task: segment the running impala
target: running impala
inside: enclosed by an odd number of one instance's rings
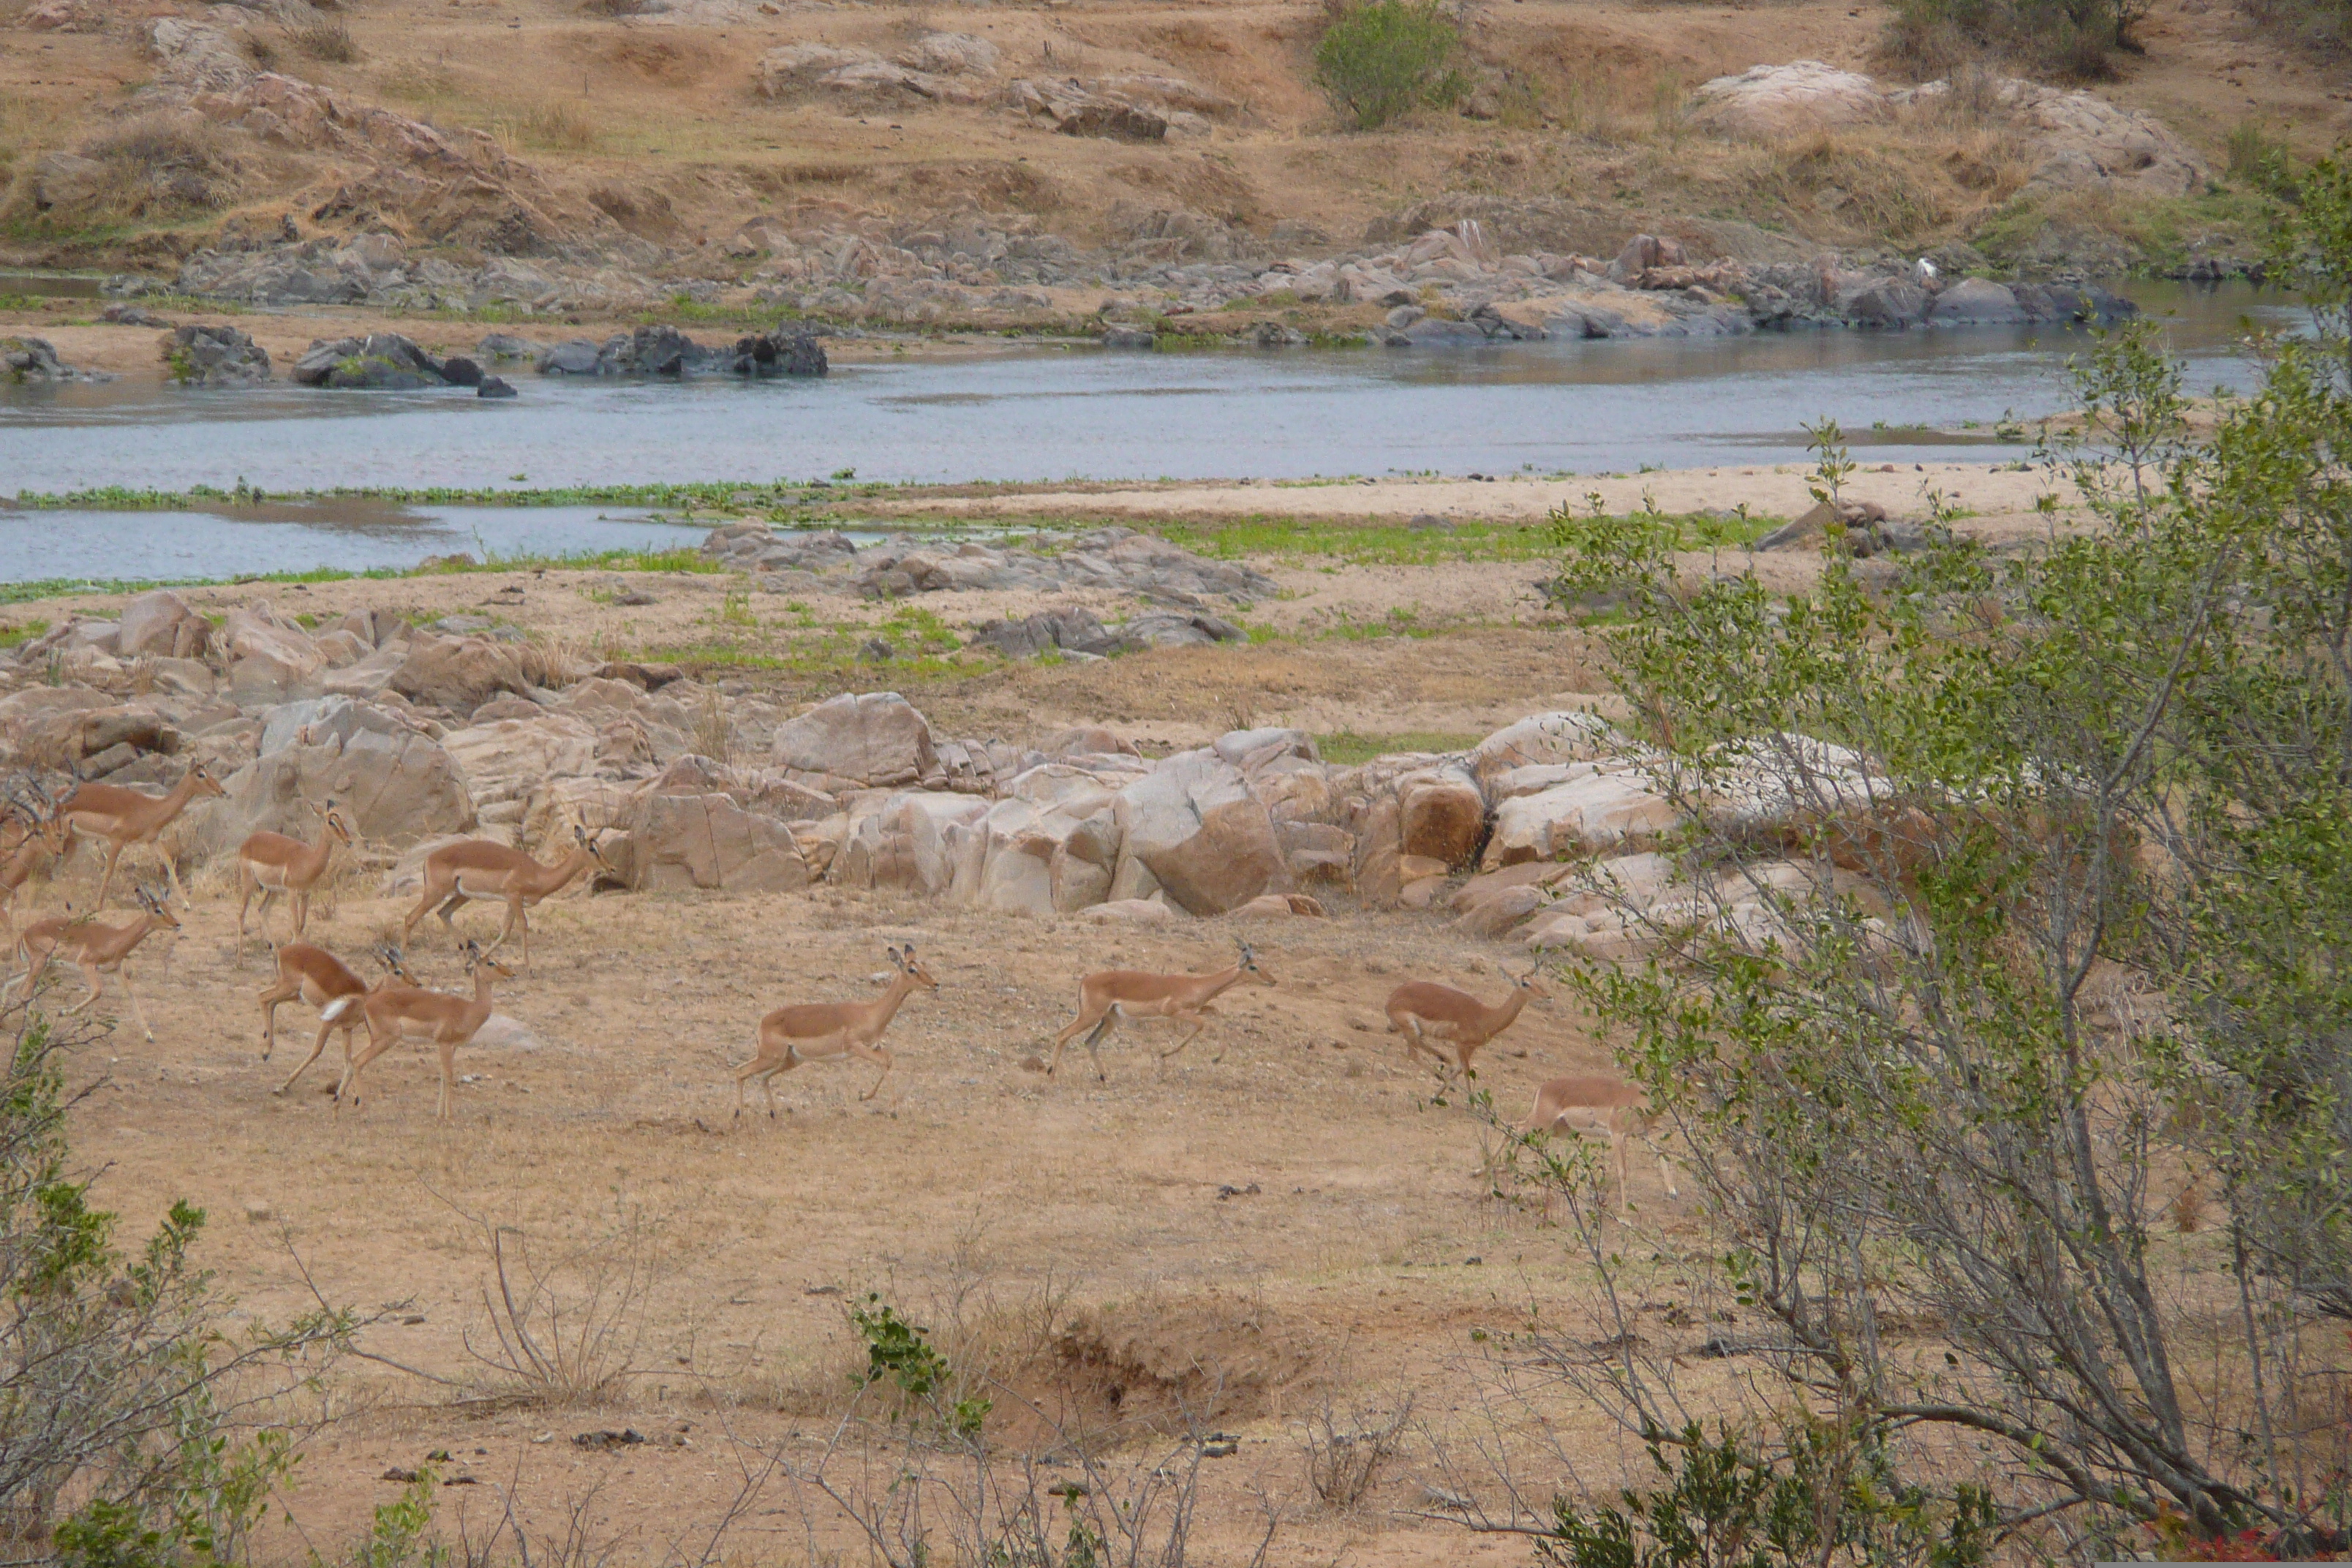
[[[1227,968],[1206,974],[1172,974],[1118,970],[1092,973],[1081,978],[1078,1016],[1055,1037],[1046,1075],[1053,1077],[1068,1040],[1089,1028],[1085,1042],[1101,1081],[1107,1081],[1097,1048],[1121,1018],[1161,1017],[1192,1025],[1191,1032],[1160,1058],[1164,1060],[1183,1050],[1205,1027],[1212,1000],[1242,981],[1271,987],[1276,981],[1258,965],[1250,943],[1240,941],[1238,961]]]
[[[28,996],[33,984],[54,958],[62,956],[81,967],[88,990],[85,998],[64,1012],[77,1015],[99,1000],[105,973],[113,973],[120,983],[145,1039],[152,1044],[154,1037],[131,984],[125,963],[131,952],[154,930],[181,928],[166,902],[142,887],[137,894],[143,911],[124,926],[110,926],[89,917],[54,916],[28,924],[18,936],[15,947],[26,964],[25,972],[0,987],[0,1005],[18,984],[26,985]]]
[[[153,845],[162,833],[197,795],[224,796],[226,793],[201,763],[193,764],[171,791],[160,797],[124,786],[89,782],[77,786],[58,808],[73,836],[68,840],[67,855],[83,840],[103,840],[108,847],[105,868],[95,909],[102,910],[123,850],[135,844]],[[192,907],[178,879],[174,858],[167,853],[162,856],[171,889],[184,909]]]
[[[322,1052],[331,1031],[341,1030],[346,1065],[351,1061],[353,1033],[364,1023],[363,999],[373,992],[396,984],[416,987],[397,949],[380,945],[374,952],[387,972],[373,987],[333,954],[314,945],[295,941],[277,949],[278,980],[258,997],[264,1021],[261,1059],[268,1061],[274,1048],[274,1020],[278,1005],[299,999],[320,1011],[320,1026],[310,1055],[272,1094],[283,1096]]]
[[[1562,1131],[1579,1136],[1606,1136],[1614,1167],[1621,1206],[1630,1207],[1626,1140],[1640,1139],[1658,1158],[1665,1195],[1671,1199],[1680,1195],[1670,1163],[1651,1135],[1658,1119],[1642,1088],[1614,1079],[1598,1076],[1573,1076],[1552,1079],[1539,1088],[1529,1120],[1520,1129],[1523,1135]]]
[[[878,1043],[903,1002],[918,986],[936,992],[937,982],[917,958],[910,942],[903,949],[885,949],[898,972],[882,995],[865,1003],[831,1003],[786,1005],[768,1014],[758,1026],[753,1059],[735,1075],[738,1090],[737,1118],[742,1113],[746,1080],[757,1076],[763,1085],[771,1120],[775,1116],[774,1076],[805,1063],[844,1056],[880,1064],[883,1071],[860,1101],[872,1100],[896,1064],[890,1053]]]
[[[326,875],[337,838],[348,846],[355,841],[350,824],[331,798],[326,803],[316,844],[265,830],[249,836],[238,848],[237,858],[240,896],[237,954],[241,965],[245,949],[247,912],[257,891],[262,896],[259,919],[266,942],[270,942],[267,915],[271,903],[282,893],[291,903],[294,940],[299,940],[306,931],[311,891]]]
[[[520,926],[525,966],[530,963],[529,928],[525,910],[561,891],[591,866],[607,864],[584,828],[574,826],[575,847],[565,858],[552,865],[543,865],[521,851],[490,840],[465,840],[436,849],[425,859],[423,896],[404,920],[401,940],[405,945],[418,922],[427,912],[436,912],[454,936],[453,913],[469,900],[504,902],[508,908],[506,922],[488,952],[495,952]]]
[[[339,1108],[348,1089],[352,1106],[359,1104],[359,1077],[366,1066],[403,1038],[430,1040],[437,1049],[441,1083],[436,1115],[442,1121],[453,1120],[455,1051],[473,1038],[493,1011],[492,977],[512,978],[515,972],[499,963],[470,939],[466,944],[467,971],[476,983],[473,998],[404,986],[384,986],[366,994],[360,1005],[370,1034],[370,1044],[348,1063],[334,1094]]]
[[[1425,1054],[1438,1060],[1445,1077],[1457,1069],[1465,1079],[1474,1076],[1470,1059],[1478,1048],[1511,1026],[1530,998],[1549,999],[1550,993],[1537,981],[1535,968],[1523,976],[1512,976],[1514,990],[1503,1002],[1490,1007],[1465,992],[1431,982],[1410,982],[1395,988],[1384,1007],[1393,1032],[1403,1033],[1411,1053]],[[1433,1038],[1453,1047],[1453,1058],[1428,1042]]]

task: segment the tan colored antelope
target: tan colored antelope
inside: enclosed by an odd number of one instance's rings
[[[334,1094],[339,1108],[348,1089],[352,1105],[359,1104],[358,1079],[366,1066],[403,1038],[430,1040],[436,1047],[441,1080],[436,1117],[444,1121],[453,1120],[455,1051],[473,1038],[493,1011],[492,977],[512,978],[516,973],[493,959],[470,939],[466,945],[467,973],[476,982],[473,997],[402,986],[385,986],[368,993],[360,1004],[370,1035],[369,1045],[347,1064]]]
[[[320,1025],[310,1053],[272,1094],[282,1097],[321,1054],[331,1033],[341,1029],[347,1067],[352,1057],[352,1035],[365,1021],[362,1004],[368,994],[397,984],[417,988],[397,949],[380,945],[374,952],[387,972],[373,987],[326,949],[295,941],[277,949],[278,980],[260,993],[258,1000],[264,1021],[261,1058],[266,1062],[274,1051],[274,1020],[278,1005],[298,999],[320,1011]]]
[[[15,949],[26,964],[25,972],[0,987],[0,1005],[19,984],[28,990],[54,958],[62,956],[81,967],[88,993],[80,1002],[64,1010],[68,1015],[80,1013],[99,1000],[106,973],[116,975],[146,1041],[152,1043],[154,1037],[132,988],[125,963],[131,952],[156,929],[181,929],[165,902],[143,887],[137,891],[143,911],[124,926],[111,926],[89,917],[54,916],[31,923],[18,935]]]
[[[73,835],[67,842],[67,855],[84,839],[103,840],[107,846],[106,866],[95,908],[101,910],[123,850],[135,844],[154,844],[161,832],[198,795],[224,796],[226,793],[201,763],[192,764],[172,790],[160,798],[129,787],[89,782],[78,785],[58,808]],[[185,908],[192,907],[179,880],[173,858],[166,853],[163,858],[172,891]]]
[[[54,812],[25,821],[10,817],[7,830],[16,837],[0,837],[0,929],[6,929],[13,917],[15,900],[26,882],[45,867],[52,865],[67,851],[68,828],[63,815]]]
[[[1571,1076],[1552,1079],[1539,1088],[1529,1120],[1519,1129],[1523,1135],[1562,1131],[1580,1136],[1606,1136],[1614,1167],[1621,1206],[1630,1207],[1630,1190],[1625,1141],[1639,1138],[1658,1158],[1665,1195],[1671,1199],[1680,1195],[1669,1161],[1651,1135],[1658,1119],[1642,1088],[1612,1078],[1598,1076]]]
[[[423,897],[403,923],[402,942],[407,943],[418,921],[428,912],[436,912],[454,935],[453,913],[467,900],[501,901],[509,907],[505,924],[488,952],[494,952],[521,926],[524,964],[530,963],[527,909],[558,893],[591,866],[606,864],[585,829],[575,825],[576,847],[562,861],[544,866],[521,851],[491,840],[466,840],[434,850],[425,860]]]
[[[846,1056],[881,1064],[882,1073],[860,1101],[872,1100],[895,1066],[894,1058],[878,1044],[903,1002],[918,986],[936,992],[939,985],[908,945],[885,949],[898,972],[882,995],[868,1002],[793,1005],[779,1008],[762,1017],[756,1035],[754,1058],[734,1075],[738,1090],[737,1119],[742,1112],[746,1080],[757,1076],[762,1083],[771,1119],[776,1115],[773,1078],[803,1063]]]
[[[311,891],[326,875],[336,839],[351,846],[355,837],[348,821],[331,798],[326,802],[316,844],[267,830],[248,836],[237,851],[240,900],[237,951],[240,965],[245,952],[247,912],[257,891],[262,896],[259,918],[265,942],[273,946],[268,923],[268,910],[278,897],[284,894],[290,903],[294,940],[299,941],[306,931]]]
[[[1533,967],[1525,976],[1512,976],[1513,991],[1502,1003],[1490,1007],[1465,992],[1431,982],[1409,982],[1395,988],[1384,1006],[1393,1032],[1402,1033],[1411,1053],[1425,1054],[1436,1059],[1446,1076],[1456,1070],[1465,1078],[1475,1077],[1470,1061],[1475,1051],[1515,1022],[1529,998],[1549,999],[1551,994],[1537,979]],[[1429,1043],[1432,1038],[1453,1047],[1453,1058]]]
[[[1106,1081],[1097,1048],[1120,1019],[1156,1016],[1192,1025],[1191,1031],[1170,1050],[1159,1054],[1162,1061],[1183,1050],[1205,1028],[1212,1001],[1243,980],[1270,987],[1277,982],[1258,965],[1250,943],[1243,941],[1235,964],[1207,974],[1170,974],[1129,971],[1100,971],[1081,977],[1078,1016],[1055,1037],[1046,1075],[1052,1078],[1068,1040],[1091,1028],[1084,1042],[1097,1068],[1098,1081]]]

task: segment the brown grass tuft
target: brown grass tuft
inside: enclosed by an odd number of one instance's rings
[[[327,63],[348,64],[355,62],[361,56],[346,23],[337,20],[325,20],[297,30],[292,36],[295,47],[308,58]]]

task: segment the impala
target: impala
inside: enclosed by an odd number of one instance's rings
[[[336,839],[349,846],[355,837],[346,818],[331,799],[325,803],[318,840],[314,845],[277,832],[258,831],[247,838],[237,851],[240,900],[237,953],[241,964],[245,950],[247,912],[257,891],[262,896],[259,918],[266,942],[269,942],[268,912],[272,902],[282,893],[291,904],[294,938],[298,941],[306,931],[311,891],[326,874]]]
[[[28,991],[53,958],[63,956],[81,967],[88,993],[82,1001],[64,1010],[68,1015],[79,1013],[99,1000],[105,973],[117,976],[145,1039],[152,1044],[154,1037],[131,984],[125,962],[139,943],[157,929],[181,929],[167,904],[142,887],[137,891],[143,911],[124,926],[110,926],[89,917],[54,916],[29,924],[19,935],[15,947],[26,964],[25,972],[0,987],[0,1005],[20,983]]]
[[[11,816],[7,830],[16,836],[13,839],[0,838],[0,928],[13,916],[14,902],[19,890],[31,877],[63,855],[68,846],[68,824],[61,814],[52,811],[45,816],[33,815],[22,821]]]
[[[491,1015],[493,976],[510,978],[515,974],[470,940],[466,943],[467,972],[475,981],[474,997],[400,986],[385,986],[368,993],[359,1004],[370,1034],[369,1045],[348,1063],[334,1094],[339,1108],[348,1089],[352,1105],[359,1104],[358,1079],[367,1065],[403,1038],[431,1040],[437,1051],[441,1081],[436,1117],[446,1121],[453,1118],[455,1052],[471,1040]]]
[[[1658,1158],[1666,1197],[1680,1195],[1668,1161],[1651,1136],[1657,1119],[1642,1088],[1601,1076],[1573,1076],[1552,1079],[1539,1088],[1529,1120],[1520,1129],[1523,1135],[1558,1131],[1577,1134],[1606,1136],[1615,1170],[1621,1205],[1631,1207],[1625,1140],[1638,1137]]]
[[[224,796],[226,793],[201,763],[192,764],[172,790],[160,798],[125,786],[91,783],[79,784],[58,808],[72,833],[66,853],[84,839],[105,840],[108,858],[95,909],[102,909],[122,852],[133,844],[153,844],[160,834],[198,795]],[[192,907],[178,879],[174,858],[166,853],[163,858],[170,886],[184,908]]]
[[[415,987],[397,948],[377,946],[375,953],[387,973],[373,987],[331,952],[315,945],[296,942],[277,949],[278,980],[258,995],[264,1022],[261,1058],[268,1061],[274,1049],[274,1014],[280,1004],[299,999],[320,1011],[320,1026],[310,1054],[272,1094],[283,1096],[322,1052],[331,1031],[341,1030],[346,1065],[351,1061],[353,1032],[365,1021],[362,1005],[368,994],[397,984]]]
[[[754,1058],[734,1075],[738,1090],[737,1119],[742,1113],[746,1080],[757,1076],[763,1085],[771,1119],[776,1115],[773,1078],[803,1063],[847,1056],[881,1064],[882,1071],[873,1087],[859,1099],[871,1101],[896,1064],[890,1053],[877,1044],[902,1004],[917,986],[937,991],[937,982],[917,958],[910,944],[885,949],[898,972],[882,995],[865,1003],[807,1004],[780,1007],[762,1018],[756,1033]]]
[[[403,923],[402,942],[407,942],[417,922],[428,912],[436,912],[454,934],[453,913],[467,900],[503,901],[509,910],[501,933],[488,951],[493,952],[521,926],[525,965],[530,963],[527,909],[559,892],[592,865],[606,864],[584,828],[574,826],[576,847],[565,858],[551,866],[539,863],[522,851],[488,840],[465,840],[436,849],[425,860],[423,897]]]
[[[1523,976],[1512,976],[1514,990],[1502,1003],[1490,1007],[1465,992],[1430,982],[1409,982],[1394,989],[1384,1006],[1393,1032],[1402,1032],[1411,1051],[1433,1057],[1444,1069],[1457,1069],[1465,1078],[1473,1076],[1470,1058],[1478,1048],[1511,1026],[1531,997],[1548,999],[1551,994],[1537,981],[1535,968]],[[1433,1038],[1454,1047],[1454,1058],[1428,1042]]]
[[[1055,1037],[1046,1076],[1053,1077],[1068,1039],[1091,1028],[1084,1042],[1097,1068],[1098,1081],[1107,1081],[1097,1048],[1121,1018],[1162,1017],[1193,1026],[1189,1033],[1160,1058],[1164,1060],[1181,1051],[1205,1028],[1210,1002],[1241,981],[1272,987],[1276,981],[1258,965],[1250,943],[1240,941],[1238,961],[1228,968],[1206,974],[1105,971],[1087,974],[1080,980],[1079,1016]]]

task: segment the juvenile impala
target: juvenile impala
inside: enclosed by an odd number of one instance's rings
[[[1208,974],[1168,974],[1120,970],[1092,973],[1081,978],[1078,1016],[1055,1037],[1046,1076],[1053,1077],[1068,1039],[1091,1028],[1084,1042],[1097,1068],[1098,1080],[1107,1082],[1097,1047],[1121,1018],[1162,1017],[1192,1026],[1191,1032],[1160,1058],[1164,1060],[1181,1051],[1205,1028],[1210,1002],[1242,980],[1271,987],[1276,981],[1258,965],[1250,943],[1240,941],[1238,961],[1227,968]]]
[[[116,974],[146,1041],[152,1043],[154,1037],[131,984],[125,962],[133,951],[152,931],[181,928],[165,902],[142,887],[137,892],[144,910],[127,924],[114,927],[88,917],[54,916],[31,923],[18,935],[15,948],[27,967],[0,989],[0,1004],[20,984],[29,989],[53,958],[62,956],[81,967],[88,993],[80,1002],[64,1010],[68,1015],[81,1012],[99,1000],[104,973]]]
[[[1465,992],[1431,982],[1409,982],[1395,988],[1384,1006],[1393,1032],[1403,1033],[1410,1051],[1433,1057],[1446,1074],[1457,1069],[1465,1078],[1472,1076],[1471,1058],[1478,1048],[1511,1026],[1530,998],[1549,999],[1551,993],[1537,981],[1535,968],[1523,976],[1512,976],[1514,990],[1502,1003],[1490,1007]],[[1453,1058],[1429,1042],[1432,1038],[1454,1047]]]
[[[1565,1131],[1580,1136],[1597,1135],[1608,1138],[1622,1206],[1631,1207],[1625,1140],[1637,1137],[1657,1156],[1666,1197],[1680,1195],[1670,1163],[1651,1135],[1658,1119],[1642,1088],[1602,1076],[1572,1076],[1551,1079],[1538,1089],[1530,1118],[1520,1129],[1522,1133]]]
[[[369,1045],[347,1064],[334,1096],[339,1108],[348,1089],[352,1106],[359,1104],[358,1078],[367,1065],[403,1038],[431,1040],[437,1051],[441,1079],[436,1116],[445,1121],[453,1118],[455,1051],[473,1038],[493,1011],[492,976],[512,978],[515,972],[499,963],[470,939],[466,944],[467,970],[475,982],[474,997],[400,986],[385,986],[368,993],[359,1004],[370,1034]]]
[[[122,852],[133,844],[153,844],[162,831],[198,795],[224,796],[226,793],[201,763],[193,764],[171,791],[159,798],[125,786],[87,782],[77,786],[58,808],[71,832],[67,852],[85,839],[104,841],[108,847],[105,870],[95,909],[102,910]],[[163,858],[170,886],[184,908],[192,907],[178,879],[173,858],[166,853]]]
[[[745,1082],[755,1076],[761,1080],[772,1119],[776,1115],[773,1078],[803,1063],[846,1056],[881,1064],[883,1071],[860,1100],[872,1100],[896,1064],[890,1053],[877,1044],[903,1002],[918,986],[936,992],[938,983],[919,961],[910,944],[885,949],[898,972],[882,995],[868,1002],[795,1005],[778,1008],[762,1018],[756,1035],[754,1058],[734,1075],[738,1089],[737,1119],[743,1110]]]
[[[527,909],[559,892],[592,865],[607,864],[584,828],[574,826],[576,847],[565,858],[552,865],[542,865],[522,851],[488,840],[466,840],[434,850],[425,860],[423,897],[403,923],[402,942],[407,943],[418,921],[428,912],[436,912],[454,935],[453,914],[468,900],[505,902],[509,910],[501,932],[487,952],[494,952],[521,926],[525,965],[530,963]]]
[[[306,929],[311,891],[325,876],[337,838],[347,846],[354,842],[354,833],[332,799],[327,800],[316,844],[266,830],[248,836],[237,851],[240,896],[237,955],[241,965],[245,946],[247,912],[257,891],[262,896],[259,918],[266,943],[270,941],[267,915],[271,903],[283,893],[291,903],[294,940],[299,940]]]
[[[346,1065],[351,1061],[353,1033],[365,1022],[362,1004],[368,994],[397,984],[416,987],[397,949],[380,945],[374,952],[387,972],[373,987],[330,952],[298,941],[277,949],[278,980],[258,995],[264,1022],[261,1058],[268,1061],[274,1048],[274,1018],[278,1005],[298,999],[320,1010],[320,1026],[310,1054],[272,1094],[283,1096],[323,1051],[330,1032],[341,1031]]]

